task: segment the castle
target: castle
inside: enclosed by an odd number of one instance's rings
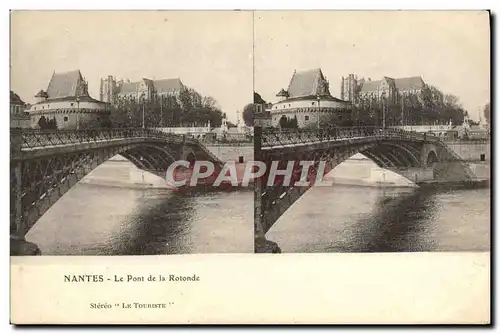
[[[45,121],[53,121],[56,128],[61,129],[79,129],[80,125],[89,124],[93,122],[103,122],[109,117],[108,104],[97,100],[91,97],[88,91],[88,84],[79,69],[71,71],[58,73],[54,72],[46,90],[41,90],[35,95],[37,102],[30,107],[28,111],[31,117],[31,128],[44,128]]]
[[[351,103],[334,97],[330,94],[329,87],[329,83],[320,68],[317,68],[298,72],[294,71],[287,90],[283,89],[276,95],[279,100],[277,103],[273,104],[270,110],[272,126],[278,126],[281,118],[285,117],[290,120],[296,118],[298,127],[303,127],[318,126],[322,117],[329,116],[333,116],[339,120],[350,115]]]
[[[100,88],[100,100],[111,104],[115,104],[119,98],[138,101],[141,99],[150,100],[155,96],[179,96],[182,90],[185,90],[186,88],[179,78],[157,80],[153,80],[145,78],[137,82],[133,82],[121,80],[117,81],[113,76],[109,75],[106,79],[101,79]]]
[[[381,98],[394,103],[398,103],[404,97],[412,95],[419,96],[426,85],[422,78],[419,76],[400,78],[393,78],[385,76],[379,80],[373,81],[369,78],[366,80],[363,78],[359,79],[355,74],[350,74],[346,77],[342,77],[341,86],[341,99],[349,101],[354,104],[358,104],[363,100],[380,100]]]

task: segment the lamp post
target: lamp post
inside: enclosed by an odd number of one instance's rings
[[[383,130],[385,130],[386,124],[386,114],[385,97],[385,92],[383,92],[381,96],[382,98],[382,126]]]
[[[77,105],[76,122],[76,129],[79,130],[79,108],[80,98],[78,95],[76,98]]]
[[[320,129],[320,95],[318,94],[316,98],[317,98],[318,105],[317,112],[317,128]]]
[[[144,130],[145,126],[145,100],[143,96],[142,98],[142,127]]]
[[[162,105],[163,97],[164,96],[160,95],[160,127],[163,128],[163,116]]]
[[[401,102],[401,124],[404,130],[405,123],[404,122],[404,95],[402,95]]]

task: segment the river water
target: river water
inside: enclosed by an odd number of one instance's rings
[[[164,181],[150,174],[146,175],[145,183],[152,187],[145,188],[130,182],[130,173],[141,173],[128,161],[108,161],[93,171],[69,191],[45,213],[28,233],[26,239],[37,244],[44,255],[143,255],[166,254],[211,253],[234,253],[253,252],[253,193],[250,188],[244,191],[183,193],[160,187]]]
[[[253,189],[228,192],[214,192],[180,193],[164,187],[164,181],[154,175],[139,172],[131,163],[122,161],[108,161],[93,171],[63,196],[35,225],[26,236],[27,240],[36,243],[45,255],[140,255],[206,253],[240,253],[253,252]],[[334,184],[330,187],[313,187],[287,210],[266,235],[268,239],[277,242],[283,252],[377,252],[400,251],[490,251],[490,189],[444,190],[402,187],[385,188]],[[341,165],[330,174],[335,180],[352,182],[356,179],[362,184],[381,181],[369,164],[354,161]],[[407,185],[409,180],[390,179],[392,185]]]
[[[334,184],[330,187],[313,187],[307,192],[285,212],[266,235],[267,239],[277,242],[283,252],[396,252],[419,251],[490,251],[490,189],[450,190],[443,190],[416,188],[384,188],[342,185]]]

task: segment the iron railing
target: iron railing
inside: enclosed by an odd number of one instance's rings
[[[384,129],[376,127],[348,127],[344,128],[340,127],[331,128],[309,129],[282,129],[266,128],[262,130],[262,147],[269,147],[306,144],[330,141],[338,141],[357,138],[370,138],[409,140],[428,141],[439,141],[440,139],[434,135],[426,133],[420,133],[412,131],[407,131],[399,129],[392,129],[388,128]]]
[[[197,140],[188,136],[170,133],[166,133],[159,130],[138,128],[117,128],[115,129],[96,129],[74,130],[25,130],[21,131],[21,149],[26,149],[43,148],[53,146],[59,146],[71,144],[79,144],[137,138],[143,138],[162,139],[170,142],[187,143],[194,143],[198,144]]]

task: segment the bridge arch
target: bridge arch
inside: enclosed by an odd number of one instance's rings
[[[428,167],[434,166],[436,162],[437,163],[439,161],[438,158],[436,151],[433,149],[434,150],[430,150],[427,155],[425,166]]]
[[[35,159],[23,163],[23,172],[21,201],[23,210],[22,217],[23,225],[18,233],[22,235],[26,234],[41,216],[77,183],[93,170],[112,157],[118,155],[122,155],[140,169],[146,170],[158,176],[163,177],[161,171],[166,170],[173,160],[173,154],[163,147],[151,144],[132,144],[119,147],[113,147],[52,157]]]
[[[412,181],[418,181],[409,175],[413,170],[408,168],[423,168],[430,167],[434,169],[433,178],[440,175],[441,161],[460,161],[459,157],[438,138],[433,136],[412,132],[390,129],[366,128],[338,129],[330,129],[303,129],[286,131],[271,129],[267,129],[255,134],[257,139],[262,135],[261,146],[255,154],[268,165],[275,160],[287,159],[287,155],[301,159],[318,161],[318,153],[327,152],[329,158],[320,160],[327,160],[325,174],[357,153],[363,154],[377,165]],[[259,201],[256,201],[256,210],[255,221],[256,239],[261,238],[265,239],[265,234],[286,210],[309,189],[310,185],[306,187],[294,186],[286,186],[278,184],[267,187],[261,186]],[[262,184],[268,184],[267,179]],[[468,177],[466,170],[463,174]]]
[[[137,143],[123,144],[86,150],[76,150],[72,153],[66,152],[62,154],[36,157],[24,160],[11,162],[11,170],[20,169],[18,173],[22,176],[18,191],[10,194],[17,198],[14,212],[11,211],[11,235],[22,239],[41,217],[70,189],[93,170],[114,156],[121,155],[137,167],[165,179],[165,172],[172,163],[178,159],[181,147],[171,147],[159,142],[151,142],[145,141]],[[197,155],[203,154],[203,150],[194,151],[191,147],[184,150],[188,159],[196,160]],[[15,172],[12,172],[11,181],[16,179]],[[214,159],[207,151],[206,153],[208,159]],[[16,204],[20,209],[15,208]],[[17,188],[14,184],[13,189]]]
[[[416,167],[420,166],[420,160],[414,151],[413,151],[406,145],[402,143],[386,141],[378,145],[376,145],[374,149],[376,153],[377,150],[386,150],[399,157],[409,165],[402,165],[401,162],[399,164],[395,163],[395,167]]]

